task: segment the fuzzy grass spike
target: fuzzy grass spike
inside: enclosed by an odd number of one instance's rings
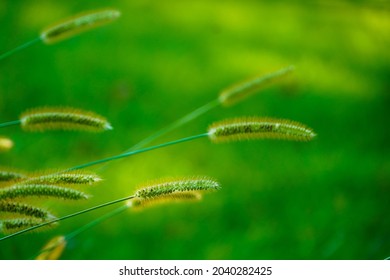
[[[293,66],[288,66],[277,71],[265,75],[259,76],[249,80],[239,83],[228,88],[222,91],[219,96],[219,100],[222,105],[229,106],[233,105],[238,102],[245,99],[253,94],[266,87],[278,81],[286,76],[296,68]]]
[[[8,169],[3,169],[1,170],[0,171],[0,184],[4,183],[15,182],[28,178],[26,175],[19,172]]]
[[[172,194],[193,191],[204,191],[219,190],[220,186],[218,182],[213,179],[206,177],[191,177],[189,178],[184,178],[164,179],[152,182],[141,188],[135,192],[134,196],[143,199],[151,199]]]
[[[26,204],[17,202],[7,201],[0,201],[0,212],[11,213],[16,214],[38,218],[45,220],[50,218],[56,218],[49,212],[41,208]]]
[[[77,130],[95,132],[101,132],[107,130],[111,130],[112,128],[111,124],[103,117],[95,113],[73,108],[64,108],[48,107],[46,108],[39,108],[31,109],[22,114],[20,118],[21,127],[25,130],[35,132],[35,131],[58,130]]]
[[[41,174],[36,174],[30,178],[22,182],[24,184],[36,184],[57,185],[91,185],[98,182],[102,180],[98,175],[90,172],[81,171],[65,172],[57,172],[48,172]]]
[[[29,218],[20,218],[16,219],[12,219],[0,220],[0,232],[2,232],[8,234],[34,226],[38,225],[43,222],[42,221],[41,219]]]
[[[216,143],[234,141],[257,139],[279,139],[297,141],[308,141],[313,139],[316,135],[313,130],[298,122],[282,119],[263,118],[255,117],[244,117],[240,118],[232,119],[214,123],[209,127],[208,132],[210,140]]]
[[[42,31],[40,37],[43,42],[47,44],[52,44],[66,39],[89,30],[105,25],[115,20],[120,17],[121,13],[117,10],[111,9],[105,9],[103,10],[86,12],[72,17],[68,19],[64,20],[59,23],[54,25],[47,28]]]
[[[0,200],[9,199],[21,198],[26,197],[53,197],[63,199],[74,200],[87,199],[88,197],[86,194],[80,191],[68,188],[51,185],[37,184],[23,184],[19,185],[14,185],[10,187],[0,189]]]

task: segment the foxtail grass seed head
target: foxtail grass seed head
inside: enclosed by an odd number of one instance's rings
[[[35,184],[58,185],[73,185],[71,184],[80,185],[91,185],[98,182],[102,180],[98,175],[90,172],[80,171],[72,171],[70,172],[51,172],[48,174],[38,174],[22,182],[24,184]]]
[[[0,189],[0,200],[9,199],[28,197],[53,197],[63,199],[74,200],[87,199],[88,197],[86,194],[80,191],[69,188],[61,187],[52,185],[36,184],[23,184],[19,185],[13,185],[13,186]]]
[[[226,106],[231,106],[238,102],[247,98],[253,94],[270,85],[275,82],[277,82],[282,79],[296,68],[293,66],[289,66],[280,70],[245,81],[232,86],[224,90],[220,93],[219,98],[220,103]]]
[[[191,202],[198,201],[202,198],[201,193],[189,191],[191,192],[185,191],[187,192],[177,192],[150,198],[147,199],[138,197],[134,199],[128,201],[127,205],[131,208],[138,209],[139,209],[156,205],[161,204],[167,203],[186,202]]]
[[[103,10],[86,12],[82,14],[77,15],[71,18],[64,20],[57,24],[44,29],[41,33],[40,37],[43,42],[47,44],[52,44],[66,39],[74,36],[78,34],[101,26],[109,23],[115,20],[120,17],[121,13],[117,10],[111,9],[107,9]]]
[[[11,139],[4,137],[0,137],[0,153],[2,152],[6,152],[10,150],[14,145],[13,141]]]
[[[34,259],[39,260],[58,260],[62,254],[67,244],[65,236],[57,236],[51,239],[50,239],[48,243],[44,246],[40,252],[42,252]]]
[[[103,117],[95,113],[73,108],[58,108],[54,107],[52,108],[48,107],[46,108],[41,108],[31,109],[22,114],[20,118],[21,126],[24,130],[33,132],[37,131],[56,130],[77,130],[93,132],[101,132],[107,130],[111,130],[112,128],[111,124]]]
[[[22,203],[9,201],[0,201],[0,212],[2,212],[16,214],[38,218],[45,220],[50,218],[55,218],[50,212],[44,209],[40,208],[30,205]]]
[[[240,118],[232,119],[214,123],[209,127],[208,132],[210,140],[216,143],[234,141],[257,139],[279,139],[297,141],[308,141],[313,139],[316,135],[313,130],[300,123],[283,119],[262,118],[256,117],[244,117]]]
[[[188,178],[184,178],[166,179],[155,181],[150,183],[136,191],[134,195],[139,198],[144,199],[154,199],[160,196],[164,196],[172,194],[193,191],[209,191],[221,189],[219,183],[213,179],[206,177],[190,177]]]
[[[14,171],[6,169],[2,169],[4,170],[0,170],[0,184],[10,182],[16,182],[27,178],[27,176],[21,173]]]
[[[41,224],[44,220],[33,218],[19,218],[17,219],[10,219],[0,220],[0,232],[5,233],[3,234],[8,234],[21,230]]]

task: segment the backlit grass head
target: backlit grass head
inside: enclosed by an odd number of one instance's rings
[[[230,87],[222,91],[219,96],[219,101],[222,105],[229,106],[233,105],[238,102],[247,98],[253,94],[270,85],[282,79],[295,69],[293,65],[265,75],[259,76],[237,84]]]
[[[121,13],[117,10],[111,9],[105,9],[103,10],[86,12],[72,17],[68,19],[62,21],[43,30],[40,37],[43,42],[47,44],[52,44],[66,39],[74,36],[81,33],[101,26],[109,23],[119,18]]]
[[[65,236],[57,236],[51,239],[50,239],[48,243],[44,246],[40,252],[40,254],[34,259],[39,260],[55,260],[59,259],[67,244]]]
[[[159,197],[173,194],[177,194],[185,192],[202,191],[208,191],[219,190],[220,186],[218,182],[213,179],[206,177],[189,177],[185,178],[179,178],[163,179],[151,182],[146,184],[135,192],[135,197],[142,199],[155,199]]]
[[[308,141],[313,139],[316,135],[313,130],[302,124],[297,122],[283,119],[278,119],[254,117],[244,117],[242,118],[236,118],[217,122],[211,125],[208,130],[208,135],[211,140],[216,143],[234,141],[257,139],[279,139],[297,141]]]
[[[20,118],[21,126],[25,131],[31,131],[62,130],[78,130],[94,132],[99,132],[112,129],[111,124],[103,117],[95,113],[73,108],[68,108],[47,107],[43,108],[39,108],[31,109],[22,114]]]

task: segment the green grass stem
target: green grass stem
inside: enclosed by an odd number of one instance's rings
[[[2,123],[0,124],[0,128],[5,127],[17,125],[21,124],[21,121],[19,120],[15,120],[13,121]]]
[[[6,52],[1,55],[0,56],[0,61],[8,57],[17,52],[27,48],[28,47],[35,44],[36,43],[42,40],[40,39],[42,38],[38,37],[21,45],[11,50]]]

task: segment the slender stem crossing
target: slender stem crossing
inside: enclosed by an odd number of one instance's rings
[[[72,167],[65,171],[71,171],[80,169],[107,162],[115,160],[133,155],[149,151],[160,148],[192,140],[208,136],[208,133],[204,133],[197,135],[188,137],[157,145],[146,148],[141,149],[134,151],[126,152],[121,154],[106,158],[87,163]]]
[[[1,55],[0,56],[0,60],[2,60],[10,56],[15,53],[24,49],[42,40],[40,39],[42,38],[38,37],[21,45],[11,50],[6,52]]]
[[[0,124],[0,128],[5,127],[16,125],[18,125],[22,122],[19,120],[15,120],[13,121],[2,123]]]

